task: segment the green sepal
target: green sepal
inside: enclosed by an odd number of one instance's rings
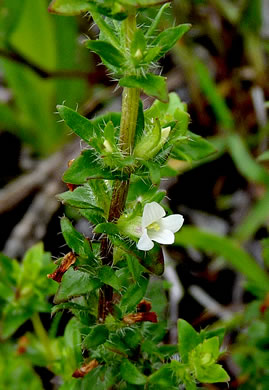
[[[166,80],[164,77],[152,74],[148,74],[144,76],[127,76],[120,79],[119,84],[124,87],[133,88],[139,88],[143,90],[147,95],[155,97],[163,102],[168,102],[168,93],[167,89]]]
[[[172,27],[167,29],[162,32],[153,40],[152,45],[154,47],[160,47],[161,49],[160,53],[152,60],[156,61],[159,59],[174,46],[179,39],[191,28],[191,24],[183,24],[175,27]]]
[[[120,367],[120,373],[123,379],[128,383],[136,385],[142,385],[146,383],[147,381],[147,377],[141,373],[135,365],[128,360],[126,358],[122,363]]]
[[[122,53],[110,43],[105,41],[99,40],[90,40],[92,41],[87,41],[86,46],[89,49],[93,51],[101,57],[104,63],[111,65],[117,68],[121,68],[121,69],[125,68],[125,61],[124,54]]]
[[[80,271],[81,270],[75,270],[72,266],[63,275],[61,283],[57,292],[54,298],[54,303],[58,304],[68,300],[74,297],[85,295],[92,291],[97,289],[101,286],[101,282],[97,278],[93,278],[89,273]]]
[[[50,4],[48,10],[49,12],[68,16],[74,15],[78,15],[85,12],[89,11],[89,1],[87,0],[52,0]]]
[[[67,244],[76,254],[84,258],[92,258],[94,257],[88,241],[85,237],[74,228],[70,220],[66,217],[62,217],[61,220],[61,227],[62,233]]]
[[[83,348],[88,349],[95,348],[100,345],[105,343],[107,340],[109,336],[109,332],[107,328],[104,324],[100,324],[91,328],[90,332],[85,338],[82,345]]]
[[[63,181],[67,183],[75,184],[79,185],[85,183],[87,180],[92,179],[101,178],[111,180],[117,179],[126,180],[128,179],[128,176],[123,173],[119,171],[115,171],[111,172],[111,170],[105,167],[103,167],[100,156],[97,156],[93,150],[89,149],[82,152],[80,156],[76,159],[63,175]]]

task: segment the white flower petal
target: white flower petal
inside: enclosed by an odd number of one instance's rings
[[[174,235],[171,230],[166,229],[162,229],[158,231],[154,231],[152,230],[148,231],[148,235],[150,239],[155,241],[161,244],[170,244],[174,243]]]
[[[152,241],[149,237],[147,233],[147,230],[145,229],[137,244],[137,248],[140,250],[147,251],[152,249],[154,245]]]
[[[184,220],[183,216],[179,214],[174,214],[161,219],[159,222],[161,228],[170,230],[171,231],[174,233],[176,232],[182,227]]]
[[[143,211],[142,222],[142,226],[143,230],[145,228],[154,222],[159,220],[160,219],[165,216],[165,212],[162,206],[161,206],[156,202],[152,202],[146,204]]]

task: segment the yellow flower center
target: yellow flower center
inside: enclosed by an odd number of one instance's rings
[[[147,229],[158,231],[160,230],[160,225],[156,222],[154,222],[148,226]]]

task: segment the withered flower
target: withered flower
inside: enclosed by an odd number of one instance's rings
[[[132,313],[127,315],[123,317],[123,322],[124,322],[129,325],[136,324],[134,323],[141,322],[147,322],[145,321],[156,323],[158,322],[157,315],[155,312],[149,312],[143,313],[145,312],[141,312],[139,313]]]
[[[75,263],[76,259],[76,257],[74,253],[72,252],[70,252],[66,254],[61,262],[61,263],[53,273],[47,275],[47,277],[52,279],[59,283],[61,282],[63,274],[69,269],[71,265]]]
[[[73,374],[72,373],[72,377],[77,378],[83,377],[99,365],[98,361],[95,359],[94,359],[87,363],[86,363],[81,367],[75,370]]]

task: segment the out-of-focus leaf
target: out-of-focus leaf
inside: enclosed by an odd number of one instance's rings
[[[257,163],[250,154],[246,146],[241,137],[237,134],[233,134],[228,137],[228,146],[232,157],[235,163],[237,168],[241,174],[249,180],[267,185],[269,185],[269,174],[266,169]]]
[[[16,390],[25,390],[26,386],[28,390],[44,390],[42,383],[40,378],[32,367],[29,363],[28,359],[25,359],[25,355],[19,356],[14,348],[14,344],[9,343],[1,343],[0,348],[0,365],[1,369],[0,386],[1,389]]]
[[[73,365],[73,367],[74,371],[77,367],[79,367],[83,360],[81,348],[81,335],[79,329],[80,324],[78,320],[77,319],[73,317],[68,323],[66,327],[65,326],[64,337],[65,345],[68,349],[68,358],[72,362],[69,366]]]
[[[17,133],[15,129],[17,129],[20,127],[19,123],[16,119],[12,110],[8,105],[0,103],[0,118],[1,116],[0,129],[2,130],[6,130]]]
[[[186,226],[179,232],[175,234],[175,244],[184,246],[185,247],[192,247],[216,254],[225,258],[234,268],[245,276],[251,281],[267,291],[269,287],[269,279],[265,272],[247,252],[234,240],[230,238],[224,237],[195,228],[195,227]]]
[[[48,8],[49,12],[64,15],[78,15],[81,13],[89,11],[89,1],[87,0],[52,0]]]
[[[266,151],[262,153],[262,154],[258,156],[257,160],[262,162],[263,161],[268,161],[269,159],[269,150]]]
[[[10,38],[10,42],[13,48],[14,48],[22,55],[42,68],[49,69],[54,69],[56,65],[56,49],[55,42],[56,38],[54,34],[53,22],[47,11],[47,0],[41,0],[37,1],[33,0],[25,0],[23,9],[19,21]]]
[[[263,224],[267,221],[269,214],[269,191],[267,191],[265,195],[255,203],[249,211],[247,215],[236,229],[234,233],[235,238],[241,241],[245,241],[252,237],[255,233],[261,226]]]
[[[143,90],[147,95],[155,97],[163,102],[168,102],[168,95],[166,83],[164,77],[151,74],[147,74],[146,76],[126,76],[120,79],[119,84],[124,87],[133,88],[139,88]]]
[[[225,101],[218,90],[210,74],[208,69],[201,61],[197,59],[193,59],[194,63],[195,71],[199,81],[200,87],[203,92],[207,98],[216,116],[221,127],[227,130],[231,130],[234,128],[234,124],[233,117],[230,111],[227,106]]]

